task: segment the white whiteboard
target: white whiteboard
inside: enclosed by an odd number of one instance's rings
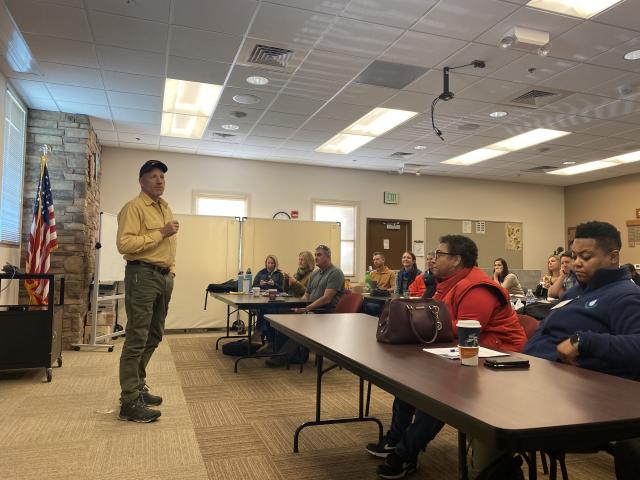
[[[99,282],[105,283],[124,280],[125,269],[126,263],[123,258],[122,254],[118,252],[116,243],[118,226],[117,221],[117,215],[103,212],[101,214],[101,231],[100,242],[102,246],[100,250],[100,268],[98,278]]]

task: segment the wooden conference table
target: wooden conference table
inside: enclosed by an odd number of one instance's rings
[[[483,367],[481,358],[479,368],[461,366],[459,362],[423,352],[419,345],[392,345],[377,343],[375,336],[377,323],[374,317],[362,314],[303,315],[266,315],[274,327],[315,352],[321,365],[324,356],[364,379],[454,427],[459,431],[459,478],[466,478],[466,434],[500,448],[514,452],[524,452],[594,446],[609,441],[640,437],[640,383],[580,368],[519,354],[530,361],[531,368],[527,370],[494,370]],[[536,478],[535,455],[527,455],[530,478]],[[319,420],[320,384],[318,380],[317,403],[317,420]],[[307,423],[317,425],[325,421]]]
[[[252,325],[254,317],[257,313],[264,313],[275,308],[289,308],[303,307],[310,303],[310,302],[299,297],[294,297],[282,295],[278,296],[276,300],[270,301],[268,297],[263,295],[223,293],[211,293],[210,295],[214,298],[221,301],[227,305],[226,335],[218,338],[216,342],[216,350],[218,350],[220,340],[231,338],[247,338],[247,355],[237,358],[234,364],[234,372],[237,373],[238,363],[247,358],[271,357],[272,355],[251,354],[251,347]],[[230,335],[230,318],[232,314],[240,310],[247,311],[249,317],[246,335]]]

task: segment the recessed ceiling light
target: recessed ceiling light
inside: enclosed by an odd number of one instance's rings
[[[427,148],[427,146],[423,145],[418,145],[414,146],[414,149],[417,150],[426,150]]]
[[[221,128],[227,130],[238,130],[240,127],[238,125],[232,124],[224,124],[226,125],[222,125]]]
[[[218,85],[167,78],[165,82],[161,131],[161,135],[188,138],[201,138],[207,123],[218,102],[223,86]]]
[[[563,165],[573,165],[577,163],[576,161],[567,161],[563,162]]]
[[[624,59],[627,60],[639,60],[640,58],[640,50],[635,50],[629,52],[624,55]]]
[[[351,125],[342,131],[345,133],[356,135],[375,136],[379,136],[401,124],[418,114],[418,112],[384,108],[375,108],[366,114]]]
[[[494,111],[489,114],[490,117],[495,118],[500,118],[504,117],[508,115],[508,112],[502,111]]]
[[[593,161],[556,170],[546,173],[557,175],[573,175],[587,172],[612,167],[619,165],[640,161],[640,150],[608,158],[606,159]]]
[[[232,97],[235,102],[241,104],[247,105],[254,104],[255,104],[261,101],[260,97],[254,95],[246,94],[239,94]]]
[[[246,80],[249,84],[261,86],[261,85],[265,85],[269,83],[269,79],[265,77],[259,76],[250,76],[246,78]]]
[[[345,133],[339,133],[320,146],[314,151],[321,153],[346,154],[350,153],[370,141],[375,139],[375,137],[369,136],[347,134]]]
[[[570,16],[586,19],[590,18],[601,12],[615,4],[619,3],[621,0],[535,0],[530,0],[526,6]]]

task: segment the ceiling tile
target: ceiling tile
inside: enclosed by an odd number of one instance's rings
[[[94,125],[94,130],[98,138],[98,140],[101,144],[104,142],[117,142],[118,140],[118,136],[116,132],[112,130],[101,130],[95,129]]]
[[[264,110],[260,109],[247,108],[244,106],[236,104],[234,105],[225,105],[219,104],[217,107],[213,116],[212,123],[214,118],[218,123],[233,123],[242,124],[250,126],[254,124],[262,114]],[[246,114],[243,118],[239,118],[231,113],[233,112],[240,112]]]
[[[640,31],[640,26],[637,21],[640,16],[640,6],[637,2],[629,1],[623,1],[593,18],[596,21]]]
[[[48,83],[47,86],[53,97],[56,102],[79,102],[94,105],[99,105],[108,106],[108,102],[104,91],[105,90],[55,84]],[[81,112],[72,112],[75,113],[83,113]]]
[[[113,119],[118,122],[122,121],[127,122],[145,123],[157,125],[161,123],[161,112],[155,112],[130,108],[112,107],[111,110],[113,115]]]
[[[164,81],[162,78],[142,75],[137,75],[113,71],[103,70],[103,79],[105,86],[108,90],[115,91],[159,96],[163,96],[164,86]]]
[[[602,106],[588,113],[589,116],[591,116],[602,119],[620,119],[625,117],[623,116],[640,112],[640,103],[621,100],[617,100]]]
[[[466,45],[465,41],[423,33],[410,31],[406,33],[380,57],[383,60],[426,67],[433,67]],[[428,45],[428,49],[424,47]]]
[[[372,59],[378,56],[391,45],[394,41],[400,37],[403,31],[399,29],[382,25],[373,24],[345,18],[338,18],[329,31],[320,41],[317,46],[317,49]]]
[[[551,51],[551,56],[582,62],[601,54],[620,44],[628,41],[637,36],[637,32],[614,27],[597,23],[590,21],[577,25],[577,26],[553,40]]]
[[[334,118],[322,117],[316,115],[304,124],[304,129],[308,130],[323,131],[321,132],[335,133],[342,130],[346,128],[354,122],[350,120],[343,120]]]
[[[516,10],[516,11],[502,20],[486,32],[475,39],[477,42],[492,45],[498,45],[500,40],[506,32],[515,26],[525,26],[528,28],[550,32],[551,42],[557,36],[567,31],[582,22],[580,19],[556,14],[526,7]]]
[[[347,82],[355,77],[370,63],[370,59],[366,58],[345,55],[314,49],[306,58],[297,71],[297,74],[309,77],[328,79],[338,82]]]
[[[309,49],[314,46],[319,37],[327,30],[333,18],[332,16],[291,7],[266,3],[262,3],[250,29],[249,36],[279,43],[291,49]]]
[[[471,86],[464,89],[457,93],[458,97],[476,100],[494,102],[501,102],[523,89],[522,84],[508,82],[501,80],[497,80],[488,78],[484,78]]]
[[[44,97],[32,97],[22,96],[22,99],[29,108],[34,109],[53,111],[59,111],[58,107],[51,97],[48,98]]]
[[[452,72],[452,76],[461,73],[467,73],[476,76],[487,76],[524,55],[524,52],[513,49],[509,49],[505,50],[495,46],[486,45],[475,43],[468,43],[466,46],[441,62],[437,67],[441,69],[446,66],[455,67],[469,64],[475,60],[483,60],[486,64],[485,68],[475,68],[471,66]]]
[[[276,93],[283,87],[290,77],[289,73],[270,70],[252,67],[236,64],[233,69],[227,81],[226,87],[250,88],[257,91],[262,91]],[[248,83],[246,79],[252,76],[260,76],[268,79],[269,83],[265,85],[253,85]]]
[[[145,150],[157,150],[159,149],[157,145],[145,144],[140,143],[136,142],[121,142],[123,141],[119,142],[119,147],[122,148],[138,149]]]
[[[283,140],[280,138],[263,137],[259,136],[251,135],[244,139],[242,145],[245,145],[259,147],[276,147],[282,144]]]
[[[22,33],[30,33],[83,41],[92,41],[89,24],[84,10],[60,5],[44,4],[28,0],[7,0],[6,4],[11,14]]]
[[[351,0],[340,0],[322,1],[318,2],[317,0],[269,0],[269,3],[271,3],[293,7],[335,15],[339,14],[350,1]]]
[[[109,46],[97,45],[96,47],[100,65],[103,69],[132,74],[163,76],[165,72],[165,55],[154,53]]]
[[[224,105],[233,106],[232,110],[243,110],[244,108],[259,109],[263,109],[267,107],[275,97],[274,93],[259,91],[248,88],[225,87],[220,98],[219,105]],[[259,101],[257,103],[249,105],[245,105],[235,102],[232,98],[237,95],[252,95],[258,97]]]
[[[232,63],[239,47],[243,37],[177,26],[171,26],[171,38],[169,46],[169,53],[172,55],[198,59],[209,61]]]
[[[565,71],[577,65],[575,62],[530,54],[525,54],[516,60],[498,70],[489,76],[495,78],[529,84],[537,84],[557,74]]]
[[[56,101],[61,111],[66,113],[79,114],[84,114],[100,118],[111,119],[111,113],[108,107],[106,106],[66,101]]]
[[[100,71],[96,69],[44,62],[39,62],[43,75],[44,80],[48,82],[93,88],[104,88]]]
[[[207,62],[183,57],[169,56],[168,58],[167,77],[169,78],[221,85],[223,85],[231,65],[226,63],[216,62]]]
[[[281,127],[269,125],[264,125],[260,124],[253,129],[251,133],[256,136],[275,138],[281,139],[283,140],[290,136],[296,129],[296,128]]]
[[[139,50],[161,53],[166,51],[168,35],[168,28],[167,24],[131,18],[94,11],[90,11],[89,16],[95,42],[99,44],[128,48],[133,45]]]
[[[467,40],[471,40],[487,30],[517,9],[518,6],[494,0],[475,0],[471,2],[464,0],[442,0],[423,17],[412,29],[421,32]]]
[[[142,144],[146,144],[157,145],[159,141],[160,135],[153,135],[138,133],[118,132],[117,134],[118,140],[122,142],[126,142]]]
[[[235,35],[244,35],[254,12],[259,3],[255,0],[238,0],[218,2],[213,2],[209,0],[182,0],[174,3],[173,24]]]
[[[626,73],[607,82],[605,82],[589,90],[589,93],[605,96],[615,99],[619,98],[630,101],[640,101],[640,74],[636,73]]]
[[[640,36],[635,38],[608,51],[589,60],[589,62],[598,65],[640,73],[640,62],[625,60],[624,55],[629,52],[640,49]]]
[[[286,87],[282,92],[286,94],[302,96],[322,100],[326,100],[337,94],[338,92],[344,85],[343,83],[330,82],[325,79],[320,79],[308,77],[304,77],[300,75],[294,75]]]
[[[569,69],[539,83],[539,85],[568,90],[571,91],[586,91],[602,83],[624,74],[622,71],[613,71],[609,69],[594,65],[581,64]]]
[[[372,109],[367,106],[348,104],[333,100],[325,105],[323,107],[317,114],[317,116],[322,117],[341,119],[349,121],[351,123],[370,111]]]
[[[314,113],[322,106],[323,101],[301,97],[286,95],[279,95],[270,108],[270,111],[302,115],[309,115]]]
[[[25,34],[24,36],[33,55],[37,60],[72,65],[94,68],[98,68],[98,62],[94,47],[91,43],[39,35]]]
[[[381,87],[358,84],[351,84],[345,88],[342,92],[335,97],[335,101],[342,103],[374,107],[389,99],[400,91],[397,90]]]
[[[169,22],[170,6],[171,0],[146,0],[124,1],[118,2],[99,0],[86,0],[87,9],[106,12],[119,15],[167,23]]]
[[[95,130],[103,131],[115,132],[115,127],[111,119],[101,118],[90,116],[90,123]]]
[[[20,95],[20,96],[24,97],[39,98],[45,100],[51,100],[52,98],[49,91],[46,86],[43,82],[34,81],[18,79],[12,79],[10,82]]]
[[[190,139],[173,137],[165,136],[160,136],[160,145],[163,146],[181,147],[186,148],[196,148],[201,141],[198,139]]]
[[[405,91],[401,91],[380,105],[383,106],[381,107],[421,112],[429,111],[432,100],[433,102],[433,97],[428,94]]]
[[[549,110],[559,112],[570,115],[591,115],[591,112],[602,106],[612,102],[613,100],[609,98],[579,93],[574,93],[562,99],[549,104],[542,108],[545,110]]]
[[[138,109],[156,111],[162,111],[162,97],[158,96],[142,95],[137,94],[111,91],[107,92],[110,106],[115,107],[121,107]]]
[[[408,28],[426,13],[436,2],[436,0],[352,0],[348,5],[347,9],[341,14],[342,16],[373,23],[402,28]]]
[[[129,121],[118,121],[114,121],[115,129],[119,132],[126,132],[147,134],[154,135],[160,135],[160,123],[155,124],[141,123]]]

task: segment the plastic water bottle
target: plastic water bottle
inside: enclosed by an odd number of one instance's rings
[[[533,293],[532,289],[528,289],[527,293],[525,297],[525,304],[528,305],[536,302],[536,298],[534,294]]]
[[[251,290],[253,278],[252,277],[251,269],[249,268],[248,267],[244,276],[244,285],[243,292],[248,295]]]
[[[237,284],[237,292],[243,292],[243,285],[244,277],[244,273],[241,269],[238,273]]]

